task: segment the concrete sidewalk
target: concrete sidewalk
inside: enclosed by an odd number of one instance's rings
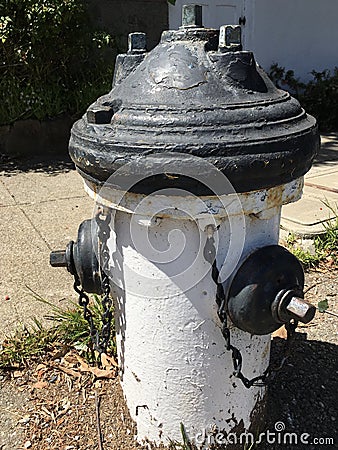
[[[84,192],[80,176],[73,170],[51,174],[40,172],[23,172],[8,176],[1,174],[0,179],[0,207],[1,215],[0,228],[1,238],[0,247],[1,251],[0,270],[0,315],[2,323],[0,331],[0,338],[12,331],[22,322],[29,323],[33,317],[41,318],[46,314],[50,313],[50,308],[42,303],[35,300],[30,289],[47,300],[57,304],[63,299],[76,299],[72,289],[72,276],[65,270],[52,268],[49,264],[49,254],[51,250],[64,249],[69,240],[76,238],[78,227],[81,221],[92,216],[93,203]]]
[[[336,212],[338,208],[338,132],[321,136],[321,150],[315,161],[313,166],[309,172],[305,175],[304,189],[302,198],[298,202],[283,206],[281,226],[283,231],[294,233],[304,237],[310,237],[324,231],[324,228],[330,218],[334,218],[334,213],[330,210],[330,206]]]
[[[0,338],[14,330],[21,322],[28,323],[35,317],[40,319],[51,311],[49,307],[34,299],[31,289],[48,301],[58,304],[63,300],[76,299],[72,287],[72,278],[65,269],[57,269],[49,267],[49,254],[51,250],[64,249],[69,240],[76,238],[78,226],[84,219],[92,217],[94,204],[84,192],[81,177],[73,170],[54,168],[48,170],[42,169],[11,170],[0,172],[0,208],[1,214],[0,229],[1,233],[0,252],[0,314],[2,325],[0,332]],[[332,214],[322,201],[327,199],[332,206],[338,205],[338,134],[323,136],[322,151],[305,180],[304,196],[299,202],[285,206],[283,210],[282,226],[285,230],[308,235],[322,231],[324,223]]]

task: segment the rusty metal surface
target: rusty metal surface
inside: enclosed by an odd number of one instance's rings
[[[301,197],[303,186],[303,177],[286,184],[271,188],[243,193],[218,196],[177,196],[156,195],[148,197],[144,194],[138,194],[131,192],[125,193],[109,187],[101,189],[95,182],[85,180],[84,185],[85,191],[94,201],[111,208],[131,214],[139,214],[140,216],[161,218],[170,217],[184,220],[194,218],[198,220],[207,219],[212,215],[215,219],[224,217],[242,214],[256,218],[260,220],[269,219],[279,213],[276,209],[285,204],[296,201]]]

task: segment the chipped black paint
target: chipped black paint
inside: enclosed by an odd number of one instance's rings
[[[242,192],[275,186],[289,182],[305,174],[310,168],[315,154],[319,148],[319,137],[315,119],[305,113],[297,101],[287,93],[276,88],[255,61],[253,54],[247,51],[219,52],[217,48],[218,31],[204,28],[190,28],[163,32],[161,43],[149,53],[136,57],[120,56],[117,62],[114,87],[109,94],[101,97],[88,109],[88,113],[73,125],[69,148],[71,156],[82,176],[102,185],[112,173],[128,162],[155,153],[166,153],[179,163],[181,154],[198,156],[213,164],[227,176],[237,191]],[[206,190],[195,182],[191,183],[187,177],[178,176],[174,181],[163,177],[156,177],[150,182],[139,183],[134,192],[144,192],[170,186],[186,188],[197,194],[207,194]],[[110,109],[109,104],[119,106]]]

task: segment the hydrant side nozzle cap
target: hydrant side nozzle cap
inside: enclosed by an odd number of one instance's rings
[[[250,254],[237,271],[230,285],[227,302],[227,312],[234,325],[243,330],[258,335],[268,334],[276,330],[285,323],[295,318],[286,308],[291,298],[302,295],[304,284],[304,274],[302,266],[295,256],[286,249],[277,245],[262,247]]]

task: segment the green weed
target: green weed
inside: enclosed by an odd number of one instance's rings
[[[29,327],[23,326],[16,330],[15,334],[11,337],[5,339],[0,348],[0,368],[4,369],[4,368],[8,369],[20,367],[25,364],[27,360],[33,360],[41,357],[57,348],[58,335],[55,329],[47,330],[37,319],[33,319],[33,324]]]
[[[5,93],[4,98],[0,105],[0,124],[10,124],[19,119],[31,118],[40,120],[48,118],[53,118],[65,113],[78,117],[98,96],[110,90],[112,78],[112,62],[117,51],[117,42],[108,32],[93,24],[87,2],[83,0],[20,0],[3,2],[0,20],[0,58],[1,62],[0,73],[0,90]]]
[[[326,199],[323,203],[331,212],[333,217],[324,225],[325,231],[323,234],[317,236],[314,241],[315,245],[316,251],[321,254],[325,257],[330,257],[337,265],[338,255],[338,210],[337,205],[335,206],[330,205]]]
[[[297,257],[302,264],[305,270],[306,270],[317,267],[319,264],[323,259],[322,255],[316,254],[318,253],[312,254],[311,252],[303,250],[302,248],[297,247],[295,248],[291,248],[291,252]]]
[[[331,131],[337,129],[338,117],[338,67],[335,67],[333,71],[325,70],[321,72],[311,71],[312,79],[306,83],[301,82],[295,75],[294,70],[287,70],[277,64],[273,64],[270,68],[269,75],[272,80],[279,88],[287,90],[298,99],[300,103],[309,114],[315,116],[322,131]]]
[[[314,238],[313,242],[314,246],[314,252],[311,252],[302,248],[301,240],[293,233],[290,232],[286,240],[286,246],[301,262],[306,270],[313,268],[318,267],[320,263],[330,262],[330,266],[337,266],[338,260],[338,210],[336,205],[334,206],[330,205],[326,199],[323,203],[332,213],[332,218],[324,225],[324,232]]]
[[[94,350],[90,337],[88,323],[83,317],[83,312],[81,307],[74,302],[68,302],[66,306],[58,306],[53,304],[31,290],[33,296],[36,300],[49,306],[51,313],[45,318],[54,324],[49,328],[36,319],[33,319],[33,323],[29,326],[23,326],[15,331],[14,335],[5,339],[0,349],[0,368],[10,368],[24,365],[30,360],[38,359],[50,353],[66,346],[73,347],[91,364],[96,363],[98,356]],[[95,326],[100,330],[102,309],[101,301],[99,296],[93,295],[89,306],[92,313]],[[116,355],[116,347],[114,323],[112,325],[112,333],[108,349],[109,354]]]

